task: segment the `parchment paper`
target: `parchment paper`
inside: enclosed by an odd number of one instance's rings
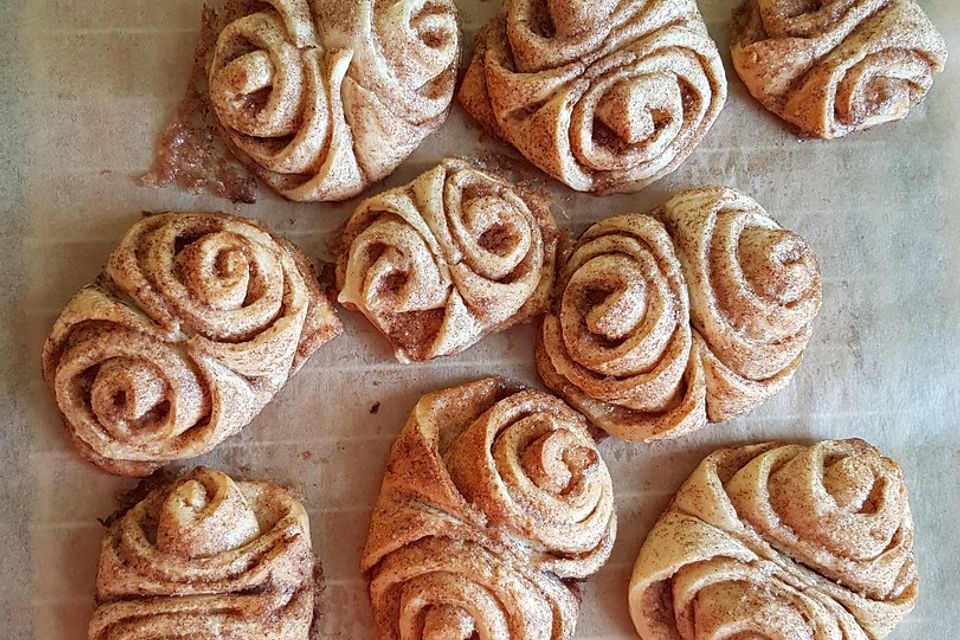
[[[923,105],[904,122],[828,143],[798,140],[750,98],[728,62],[728,17],[736,0],[699,0],[705,19],[726,58],[731,97],[709,136],[677,172],[639,194],[601,199],[555,188],[557,221],[577,232],[601,216],[656,207],[672,190],[719,182],[750,192],[783,224],[808,238],[820,258],[825,285],[825,302],[805,360],[791,386],[750,415],[677,442],[648,446],[608,441],[601,446],[615,482],[621,526],[612,561],[586,585],[578,638],[635,638],[627,613],[626,584],[641,541],[670,495],[703,456],[718,445],[758,439],[862,436],[900,461],[908,480],[917,527],[922,584],[919,605],[891,637],[939,639],[953,637],[960,626],[960,563],[958,559],[960,460],[960,225],[956,200],[960,154],[957,107],[960,96],[960,5],[954,0],[921,0],[933,20],[946,35],[953,56]],[[201,13],[197,0],[22,0],[4,3],[0,39],[0,201],[2,205],[2,419],[0,459],[0,637],[17,639],[82,640],[91,610],[101,526],[96,520],[113,512],[116,494],[135,483],[101,473],[74,454],[39,372],[41,344],[60,309],[80,286],[93,279],[110,251],[141,210],[223,209],[261,218],[317,256],[326,256],[326,235],[345,219],[352,207],[287,203],[261,189],[258,204],[236,207],[215,197],[142,187],[136,180],[151,163],[155,138],[183,93]],[[425,392],[488,374],[502,374],[537,385],[532,356],[533,326],[521,327],[487,339],[458,357],[422,366],[397,365],[385,344],[359,315],[343,312],[346,334],[321,349],[251,425],[200,461],[233,473],[303,486],[315,543],[327,576],[322,627],[326,637],[366,639],[373,637],[358,559],[388,448],[417,398]],[[385,182],[403,184],[447,154],[506,149],[482,137],[457,106],[447,124]],[[496,10],[498,2],[459,1],[470,53],[473,32]]]

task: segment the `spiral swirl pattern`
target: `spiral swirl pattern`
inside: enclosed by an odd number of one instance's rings
[[[540,391],[509,389],[502,380],[490,378],[431,394],[422,398],[393,446],[362,559],[362,568],[370,577],[370,598],[381,639],[462,638],[570,639],[573,634],[580,606],[572,582],[596,573],[609,556],[615,536],[616,524],[610,475],[582,418],[559,400]]]
[[[64,309],[45,344],[42,368],[74,441],[86,457],[109,472],[126,475],[147,475],[167,461],[199,456],[247,424],[320,345],[336,336],[341,328],[307,258],[295,247],[252,221],[217,213],[166,213],[145,217],[128,231],[95,284],[83,288]]]
[[[707,457],[680,489],[669,509],[660,518],[641,549],[630,584],[630,613],[643,640],[672,639],[692,640],[743,637],[772,638],[832,638],[848,640],[885,637],[914,606],[919,584],[913,548],[914,532],[903,476],[897,464],[861,440],[824,441],[810,446],[767,443],[720,450]]]
[[[451,0],[365,0],[361,2],[272,0],[265,6],[257,2],[234,18],[221,30],[211,62],[209,82],[211,102],[231,148],[264,182],[288,199],[300,201],[335,201],[350,198],[387,175],[445,120],[452,98],[459,58],[460,24],[455,5]]]
[[[579,0],[509,0],[500,14],[482,32],[458,97],[466,110],[487,129],[514,146],[535,165],[576,190],[607,193],[636,191],[678,168],[709,130],[726,100],[726,79],[716,46],[709,36],[694,0],[603,2],[583,2]]]
[[[558,278],[554,307],[544,318],[537,346],[538,371],[546,384],[588,417],[594,425],[622,439],[647,440],[681,436],[710,422],[719,422],[750,410],[785,385],[800,362],[821,302],[821,285],[816,260],[807,244],[795,234],[780,227],[750,198],[728,188],[708,187],[680,193],[651,215],[630,214],[607,219],[589,228],[580,239]]]
[[[678,435],[705,423],[705,389],[701,365],[691,354],[693,342],[689,318],[689,301],[682,270],[666,230],[654,218],[643,215],[625,215],[604,220],[586,230],[563,269],[557,289],[555,311],[545,315],[537,348],[538,369],[544,382],[609,433],[621,438],[646,439],[665,434]]]
[[[724,187],[706,187],[680,193],[665,204],[660,216],[672,239],[684,271],[690,296],[691,321],[700,345],[708,396],[707,411],[709,421],[720,421],[745,413],[785,386],[801,361],[822,302],[822,284],[816,257],[804,238],[779,226],[757,202],[742,193]]]
[[[829,2],[798,2],[791,0],[746,0],[734,15],[732,51],[734,66],[752,95],[767,108],[808,135],[829,139],[900,119],[921,102],[932,85],[933,75],[941,71],[947,57],[946,42],[915,0],[833,0]]]
[[[460,160],[447,160],[409,184],[362,201],[346,225],[337,266],[339,301],[349,308],[360,310],[394,347],[397,358],[403,362],[422,361],[459,352],[476,343],[484,335],[501,330],[541,313],[546,308],[553,281],[559,231],[544,200]]]
[[[312,553],[308,518],[302,505],[281,488],[264,482],[236,482],[219,471],[202,467],[155,490],[112,524],[103,540],[97,582],[97,607],[89,627],[89,640],[119,640],[126,638],[174,639],[183,637],[184,628],[197,640],[216,640],[227,637],[238,640],[307,640],[313,619],[315,558]]]

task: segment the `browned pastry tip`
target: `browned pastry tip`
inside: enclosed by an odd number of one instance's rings
[[[798,0],[746,0],[736,11],[733,18],[732,55],[735,68],[752,95],[765,107],[806,134],[826,139],[837,138],[859,130],[902,119],[922,101],[932,84],[934,74],[941,71],[947,56],[945,40],[915,0],[831,0],[827,2]]]
[[[740,192],[722,187],[707,187],[681,192],[651,214],[628,214],[607,219],[588,228],[559,272],[552,310],[544,316],[536,352],[537,368],[544,383],[584,414],[596,426],[617,437],[645,441],[682,436],[701,427],[746,413],[785,386],[800,362],[822,301],[822,286],[816,258],[806,241],[775,223],[757,203]]]
[[[283,488],[264,482],[236,482],[220,471],[201,467],[158,488],[113,522],[102,541],[97,583],[97,606],[89,626],[89,640],[114,640],[180,638],[187,629],[191,640],[308,640],[313,620],[315,592],[315,559],[312,553],[308,517],[302,505]]]
[[[545,310],[553,283],[559,233],[545,199],[465,160],[447,159],[409,184],[363,200],[345,226],[337,263],[339,300],[344,306],[361,311],[390,342],[401,362],[420,361],[455,354],[475,344],[481,337],[535,317]]]
[[[601,194],[636,191],[676,169],[701,141],[717,117],[726,99],[726,79],[716,45],[710,38],[694,0],[641,0],[586,2],[579,0],[506,0],[504,7],[478,35],[474,53],[458,94],[461,104],[486,130],[511,144],[536,166],[572,188]]]
[[[629,603],[634,623],[642,640],[704,640],[722,637],[735,637],[877,639],[885,637],[913,609],[919,588],[914,546],[914,529],[902,472],[896,463],[862,440],[832,440],[808,446],[768,443],[721,449],[708,456],[681,487],[644,542],[630,582]]]
[[[610,476],[582,417],[556,398],[540,391],[514,388],[498,378],[489,378],[428,394],[421,399],[392,447],[361,563],[370,578],[370,598],[379,637],[390,640],[426,638],[572,638],[580,606],[574,583],[597,572],[609,556],[617,530]]]
[[[220,33],[210,62],[209,81],[211,103],[234,154],[272,188],[288,199],[300,201],[337,201],[351,198],[392,172],[426,137],[439,128],[449,112],[459,63],[461,31],[458,12],[453,0],[364,0],[350,3],[337,0],[275,0],[244,3]]]
[[[340,333],[341,327],[308,259],[295,246],[254,221],[221,213],[162,213],[143,218],[129,230],[95,283],[80,290],[63,310],[43,348],[43,371],[74,442],[84,456],[109,472],[125,475],[146,475],[169,461],[200,456],[249,423],[318,347]]]

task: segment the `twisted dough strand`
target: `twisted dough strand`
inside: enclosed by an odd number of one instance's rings
[[[693,0],[640,0],[589,2],[577,0],[509,0],[478,38],[476,48],[458,96],[464,108],[487,129],[514,146],[535,165],[576,190],[603,193],[636,191],[678,168],[711,127],[726,99],[726,82],[720,58]]]
[[[281,488],[262,482],[236,482],[220,472],[202,467],[152,492],[112,525],[103,540],[97,582],[97,607],[89,626],[89,640],[120,640],[124,638],[175,638],[190,628],[190,637],[198,640],[235,639],[306,640],[312,623],[314,600],[314,564],[307,515],[301,504]]]
[[[944,39],[915,0],[834,0],[822,3],[798,2],[791,0],[746,0],[734,14],[732,51],[734,66],[752,95],[768,109],[809,135],[830,139],[905,117],[925,96],[932,84],[934,74],[941,71],[948,55]]]
[[[340,325],[306,258],[297,248],[252,221],[217,213],[165,214],[149,216],[133,226],[113,253],[97,282],[81,289],[62,312],[44,346],[43,373],[53,392],[73,440],[85,457],[108,471],[125,475],[146,475],[168,461],[199,456],[247,424],[319,346],[339,334]]]
[[[365,0],[361,2],[272,0],[265,9],[261,3],[252,3],[220,32],[210,67],[210,98],[233,152],[267,184],[288,199],[302,201],[332,201],[350,198],[393,171],[446,118],[453,92],[459,56],[460,26],[455,5],[449,0]]]
[[[617,529],[610,477],[582,418],[554,397],[534,390],[512,391],[500,379],[490,378],[424,396],[416,407],[392,449],[362,559],[362,569],[371,575],[370,596],[380,638],[468,637],[571,639],[580,606],[569,580],[588,578],[608,559]]]
[[[712,422],[718,422],[749,411],[785,385],[798,367],[823,296],[816,258],[803,239],[777,225],[755,201],[736,191],[720,187],[706,187],[679,193],[651,215],[631,214],[610,218],[592,226],[582,236],[560,273],[553,309],[544,318],[537,346],[537,365],[542,380],[606,432],[625,439],[648,440],[681,436]]]
[[[448,159],[410,184],[367,199],[359,205],[345,227],[336,270],[341,304],[361,311],[391,343],[400,362],[420,361],[457,353],[475,344],[483,336],[527,320],[545,310],[552,287],[559,234],[549,209],[542,199],[463,161]]]
[[[809,446],[769,443],[719,450],[706,458],[679,491],[642,546],[630,584],[630,610],[639,634],[644,640],[669,639],[694,640],[752,633],[767,637],[790,638],[815,637],[862,640],[885,637],[913,607],[917,595],[918,579],[913,549],[913,525],[902,474],[897,464],[860,439],[822,442]]]

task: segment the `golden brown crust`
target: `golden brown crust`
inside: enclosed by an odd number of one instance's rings
[[[569,581],[587,578],[598,570],[610,555],[617,528],[609,473],[581,417],[556,398],[539,391],[512,389],[498,378],[490,378],[433,393],[421,399],[392,448],[361,563],[371,579],[370,596],[379,637],[391,640],[402,638],[470,637],[476,631],[483,637],[571,639],[580,605]]]
[[[387,175],[446,119],[452,99],[460,53],[460,22],[455,4],[450,0],[364,0],[356,3],[331,0],[272,0],[268,3],[243,2],[219,35],[210,67],[210,99],[233,153],[271,187],[288,199],[302,201],[336,201],[350,198]]]
[[[236,482],[220,472],[202,467],[155,490],[111,525],[102,543],[97,583],[97,606],[89,627],[89,640],[155,639],[181,637],[186,628],[195,640],[307,640],[312,625],[315,593],[314,568],[308,519],[303,506],[282,488],[263,482]]]
[[[559,233],[547,203],[540,197],[462,160],[448,159],[407,185],[369,198],[359,205],[344,228],[337,264],[338,299],[344,306],[361,311],[394,347],[397,358],[403,362],[420,361],[455,354],[475,344],[481,337],[535,317],[546,309],[553,282]]]
[[[752,95],[767,108],[808,135],[829,139],[902,118],[926,96],[935,74],[941,71],[947,56],[945,41],[915,0],[834,0],[824,3],[801,0],[746,0],[733,15],[732,54],[734,65]]]
[[[533,164],[575,190],[608,193],[636,191],[676,169],[703,138],[721,110],[726,97],[726,81],[719,54],[707,31],[694,0],[640,0],[588,2],[581,0],[508,0],[503,10],[478,34],[476,48],[457,97],[463,106],[488,131],[512,144]]]
[[[716,637],[723,630],[769,637],[815,637],[861,640],[885,637],[914,606],[918,588],[913,526],[903,477],[898,465],[861,440],[824,441],[811,446],[766,443],[719,450],[707,457],[679,490],[667,511],[661,516],[642,547],[631,579],[629,597],[631,614],[640,637],[646,640],[696,640]]]
[[[292,244],[253,221],[220,213],[166,213],[148,216],[133,226],[113,253],[96,283],[82,288],[61,313],[43,349],[43,370],[72,438],[83,455],[109,472],[125,475],[146,475],[168,461],[199,456],[247,424],[319,346],[336,336],[342,329],[308,259]]]
[[[586,230],[559,274],[553,309],[544,318],[535,355],[541,379],[600,428],[620,438],[644,441],[682,436],[711,422],[718,422],[749,411],[786,385],[800,361],[823,297],[816,259],[805,240],[776,224],[756,202],[741,193],[722,187],[706,187],[679,193],[651,215],[631,214],[606,219]]]

